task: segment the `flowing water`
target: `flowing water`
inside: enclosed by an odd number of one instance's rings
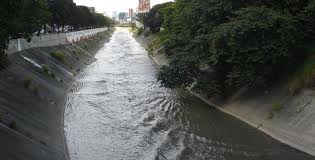
[[[237,120],[214,109],[193,96],[182,91],[175,91],[161,87],[156,77],[158,68],[148,55],[145,49],[138,44],[127,29],[118,28],[111,39],[95,56],[96,61],[84,69],[77,78],[68,96],[65,120],[67,141],[71,160],[148,160],[181,159],[238,160],[306,160],[314,158],[297,151],[272,139],[268,136]]]

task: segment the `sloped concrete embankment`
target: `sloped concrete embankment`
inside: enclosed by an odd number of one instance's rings
[[[198,93],[192,89],[190,92],[205,102],[221,111],[237,118],[258,129],[283,143],[293,147],[309,154],[315,156],[315,90],[309,89],[305,89],[295,95],[288,94],[287,85],[287,81],[280,81],[270,86],[266,87],[243,88],[227,99],[221,100],[216,98],[206,97],[202,93]],[[167,65],[169,60],[158,50],[153,50],[150,55],[158,65]],[[155,38],[154,35],[145,36],[144,34],[135,37],[144,47],[148,48]]]
[[[65,105],[65,99],[67,91],[73,82],[75,76],[80,70],[84,66],[91,60],[96,52],[111,36],[112,30],[100,33],[90,40],[82,41],[75,44],[69,45],[31,49],[8,55],[12,65],[0,72],[0,159],[7,160],[63,160],[68,159],[68,155],[64,135],[64,130],[63,117]],[[64,54],[63,58],[55,58],[50,54],[57,51]]]

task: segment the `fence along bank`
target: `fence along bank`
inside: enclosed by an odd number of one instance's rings
[[[78,42],[78,41],[91,38],[97,34],[98,33],[108,30],[108,29],[109,28],[105,27],[104,28],[100,28],[87,30],[73,32],[65,33],[48,34],[44,35],[36,36],[32,37],[31,41],[29,42],[28,43],[26,39],[19,38],[21,39],[14,39],[10,40],[9,45],[7,51],[8,54],[10,54],[28,49],[32,48],[45,47],[61,45],[63,45]]]

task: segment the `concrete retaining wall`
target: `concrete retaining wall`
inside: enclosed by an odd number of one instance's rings
[[[105,41],[109,40],[112,29],[94,37],[93,41],[89,41],[83,42],[89,47],[82,48],[80,44],[64,45],[49,47],[34,48],[8,55],[11,63],[8,67],[0,71],[0,160],[68,160],[69,158],[65,141],[64,132],[64,115],[65,101],[68,91],[80,69],[92,60],[97,50],[104,45]],[[59,51],[65,54],[64,60],[62,62],[50,56],[50,52]]]
[[[13,39],[9,41],[9,45],[7,51],[8,54],[10,54],[32,48],[45,47],[52,46],[63,45],[80,41],[81,40],[90,38],[94,36],[98,33],[105,31],[109,28],[106,27],[104,28],[100,28],[88,30],[79,31],[66,33],[52,34],[37,36],[32,37],[31,43],[26,41],[28,40],[24,39]]]

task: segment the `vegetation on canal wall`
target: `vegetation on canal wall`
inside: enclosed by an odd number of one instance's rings
[[[0,71],[0,141],[3,145],[0,146],[0,155],[1,159],[46,160],[68,160],[68,156],[64,134],[64,130],[63,117],[67,92],[79,71],[92,60],[94,55],[104,44],[111,36],[113,29],[97,34],[95,37],[72,44],[59,46],[36,48],[26,50],[9,55],[10,65]]]
[[[150,54],[158,63],[162,64],[159,77],[164,86],[174,88],[182,86],[207,103],[226,113],[238,118],[283,142],[310,154],[315,155],[315,128],[314,124],[315,108],[315,91],[312,89],[315,81],[314,48],[315,0],[281,1],[225,1],[179,0],[172,3],[168,3],[153,7],[150,13],[141,17],[144,24],[145,30],[140,32],[136,37],[147,49]],[[150,16],[161,19],[155,23],[148,20]]]
[[[227,1],[220,1],[214,0],[210,1],[194,0],[192,1],[180,0],[172,3],[171,2],[154,6],[148,14],[140,16],[145,27],[153,33],[157,33],[162,41],[153,44],[162,43],[165,55],[170,59],[170,65],[162,67],[159,78],[166,87],[186,87],[195,84],[200,91],[208,96],[227,96],[237,90],[246,85],[253,85],[269,83],[281,78],[281,75],[294,71],[298,66],[303,65],[306,59],[312,56],[314,50],[309,51],[306,45],[315,38],[315,17],[315,0],[281,1],[250,1],[236,2],[231,0]],[[293,89],[296,82],[290,81]]]
[[[29,42],[34,35],[40,36],[38,35],[45,33],[53,33],[57,32],[85,30],[94,28],[109,27],[113,26],[114,22],[110,18],[98,13],[91,13],[87,6],[78,6],[71,0],[1,0],[0,5],[0,52],[0,69],[8,66],[9,62],[5,51],[6,51],[10,39],[25,38]]]

